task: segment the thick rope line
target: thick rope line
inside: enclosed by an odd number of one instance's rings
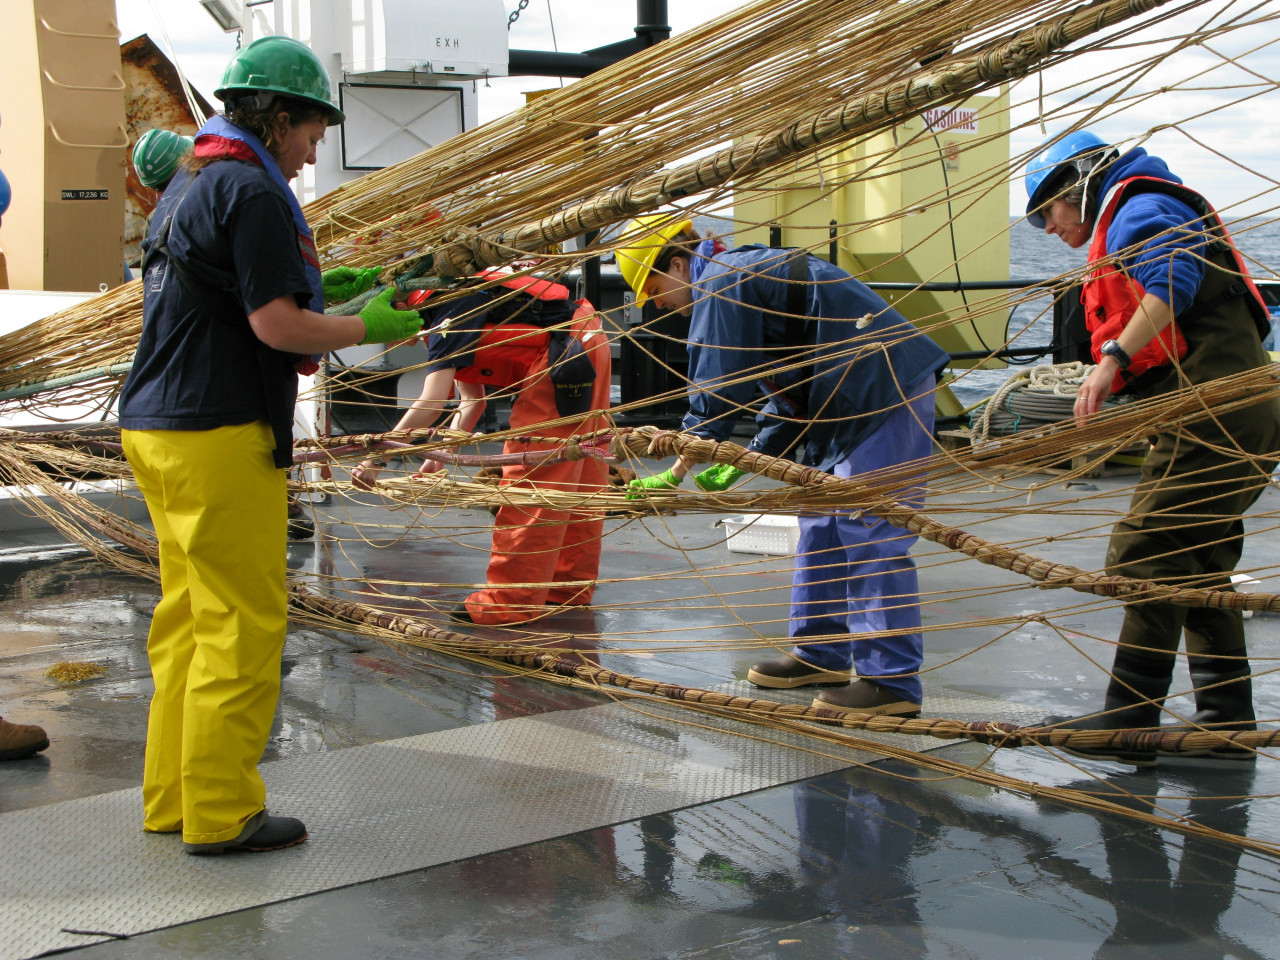
[[[100,368],[86,370],[71,374],[27,383],[21,382],[0,392],[0,402],[32,396],[100,378],[115,380],[128,374],[133,365],[131,360],[126,362],[113,364]]]
[[[610,452],[616,461],[645,456],[658,459],[678,455],[690,462],[725,463],[784,483],[801,495],[792,507],[860,508],[883,517],[892,524],[951,551],[1028,578],[1046,588],[1063,589],[1132,602],[1158,600],[1188,606],[1280,613],[1280,594],[1239,592],[1213,588],[1189,587],[1087,571],[992,542],[893,500],[892,494],[904,481],[900,471],[846,480],[779,458],[746,450],[737,444],[713,442],[674,432],[642,427],[615,431]],[[688,497],[629,501],[614,492],[591,495],[505,486],[497,498],[501,503],[538,505],[573,511],[597,505],[637,516],[667,499],[687,510]],[[426,481],[394,480],[378,483],[379,490],[400,500],[462,496],[475,504],[495,497],[491,485],[447,480],[434,475]],[[366,435],[360,438],[333,438],[314,442],[317,459],[335,457],[335,450],[373,451],[392,436],[434,441],[440,436],[425,429]],[[73,433],[38,435],[15,433],[0,436],[0,445],[14,444],[36,458],[42,442],[112,448],[101,430],[86,438]],[[510,455],[510,462],[531,464],[536,457],[547,455],[572,459],[597,455],[609,432],[605,429],[587,437],[554,440],[558,447],[549,452]],[[1203,411],[1203,400],[1195,395],[1172,401],[1176,410],[1185,405],[1185,417]],[[1248,382],[1221,386],[1227,397],[1240,392],[1256,403],[1258,390]],[[730,499],[719,496],[703,507],[719,509]],[[312,489],[342,490],[334,485],[312,484]],[[917,474],[927,467],[911,464],[905,469]],[[1055,456],[1064,456],[1060,445]]]
[[[512,643],[470,637],[407,617],[351,601],[323,596],[300,584],[290,584],[290,601],[297,609],[343,623],[391,632],[411,642],[419,641],[443,652],[457,652],[577,680],[592,686],[618,687],[670,702],[697,704],[756,716],[815,721],[848,730],[930,737],[947,740],[962,739],[1002,748],[1029,746],[1138,749],[1190,754],[1232,746],[1250,751],[1280,745],[1280,730],[1232,731],[1074,730],[1045,727],[1023,727],[999,721],[961,721],[938,718],[913,719],[864,714],[849,714],[834,710],[735,695],[650,680],[609,670],[571,656]]]
[[[1211,839],[1275,858],[1280,858],[1280,844],[1259,840],[1206,827],[1185,816],[1166,811],[1150,799],[1140,795],[1125,793],[1130,799],[1144,804],[1154,810],[1161,810],[1163,815],[1156,815],[1082,789],[1039,785],[990,771],[983,766],[962,764],[945,759],[932,752],[916,753],[850,735],[842,731],[815,728],[804,722],[774,718],[769,725],[831,743],[875,753],[956,778],[968,780],[999,790],[1019,793],[1034,798],[1043,798],[1096,813],[1107,813],[1188,835]],[[745,722],[752,722],[749,718],[697,705],[686,705],[689,709],[702,710],[718,715],[728,715]],[[1100,786],[1108,786],[1100,778]],[[1082,774],[1088,772],[1077,766]]]
[[[919,511],[887,498],[863,481],[837,478],[813,468],[748,450],[734,443],[710,441],[675,432],[643,427],[619,432],[613,448],[618,456],[648,456],[659,460],[676,455],[687,461],[724,463],[799,487],[826,489],[854,495],[841,500],[843,506],[858,508],[874,514],[933,543],[1048,586],[1131,601],[1159,600],[1184,606],[1280,612],[1280,594],[1242,594],[1227,590],[1177,587],[1162,583],[1087,571],[993,543],[957,527],[946,525]]]
[[[749,698],[740,698],[671,685],[666,693],[681,693],[681,697],[661,696],[661,701],[692,711],[795,733],[812,739],[899,760],[952,777],[974,781],[988,787],[1051,800],[1091,812],[1116,815],[1188,835],[1204,837],[1274,857],[1280,857],[1280,845],[1209,828],[1177,814],[1156,815],[1084,790],[1036,784],[993,772],[984,765],[964,765],[929,752],[920,753],[878,741],[855,736],[850,730],[873,728],[859,725],[859,718],[840,716],[838,725],[814,726],[813,721],[827,722],[827,718],[788,715],[796,706]],[[359,604],[350,604],[362,622],[354,625],[393,635],[398,640],[481,664],[501,664],[521,669],[521,675],[567,685],[617,698],[660,699],[652,693],[620,686],[605,689],[594,675],[584,678],[576,668],[585,664],[569,657],[565,667],[552,670],[541,664],[532,666],[451,645],[446,647],[429,636],[460,640],[463,646],[470,646],[474,639],[419,623],[422,635],[416,638],[396,629],[400,624],[388,622],[381,611]],[[306,597],[297,594],[295,612],[312,617],[320,624],[330,623],[328,609],[332,603],[343,603],[309,592]],[[994,735],[990,723],[985,731],[972,722],[967,725],[976,736]],[[710,702],[716,698],[742,702],[748,707]],[[530,649],[515,647],[516,656],[529,656]],[[683,694],[708,693],[709,699],[696,699]],[[626,677],[609,671],[602,671],[601,676]],[[1215,745],[1222,745],[1221,737],[1213,734]],[[1012,728],[1030,733],[1036,728]],[[827,756],[815,748],[800,748]],[[1004,741],[995,746],[1015,746]],[[1148,801],[1153,810],[1162,809]]]
[[[355,453],[398,454],[410,451],[416,456],[442,463],[481,467],[515,465],[530,467],[579,461],[587,457],[607,462],[615,462],[608,439],[582,443],[576,438],[559,439],[559,449],[548,451],[531,451],[522,453],[484,454],[463,454],[432,450],[421,450],[414,444],[384,439],[362,443],[344,444],[315,451],[294,453],[294,465],[330,462],[341,456]],[[550,438],[540,441],[529,437],[529,442],[554,442]],[[467,437],[465,441],[474,442],[474,438]]]

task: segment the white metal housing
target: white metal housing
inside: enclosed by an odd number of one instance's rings
[[[242,45],[267,35],[287,35],[308,44],[326,66],[334,92],[348,119],[341,129],[331,131],[319,148],[316,166],[306,166],[292,185],[304,204],[368,172],[400,162],[478,124],[476,78],[507,75],[506,15],[503,0],[470,0],[465,6],[439,0],[227,0],[244,26]]]
[[[502,0],[471,0],[463,6],[452,0],[349,0],[353,15],[349,31],[343,32],[342,67],[347,76],[381,82],[416,82],[423,79],[456,78],[476,79],[508,75],[507,23]]]

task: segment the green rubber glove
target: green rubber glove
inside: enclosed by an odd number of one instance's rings
[[[643,478],[634,479],[627,486],[627,499],[643,499],[651,490],[674,489],[682,483],[682,478],[677,477],[672,470],[668,469],[662,473]]]
[[[746,472],[732,465],[726,464],[717,464],[695,475],[694,480],[697,486],[704,491],[713,492],[724,491]]]
[[[323,295],[326,302],[339,303],[348,301],[371,288],[380,274],[382,267],[360,268],[341,266],[322,272]]]
[[[422,326],[422,320],[417,311],[398,310],[389,304],[395,289],[389,288],[370,301],[360,312],[359,316],[365,322],[366,336],[360,343],[383,343],[407,339],[419,333]]]

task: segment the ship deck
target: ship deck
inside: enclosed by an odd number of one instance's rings
[[[1274,957],[1280,929],[1280,864],[1237,845],[991,787],[907,761],[600,691],[561,688],[536,677],[334,630],[295,626],[286,643],[282,703],[263,763],[272,811],[306,820],[310,842],[276,854],[187,858],[177,836],[142,834],[140,788],[149,682],[144,640],[157,587],[111,571],[40,530],[22,530],[0,552],[0,703],[7,718],[44,725],[53,744],[37,758],[0,765],[0,958],[73,950],[87,957],[637,958],[1135,958]],[[782,643],[790,560],[728,552],[715,516],[686,514],[609,522],[595,606],[548,617],[541,630],[605,668],[690,686],[756,693],[742,678],[763,650],[744,647],[741,621],[763,621],[764,640]],[[1098,709],[1107,655],[1090,637],[1113,635],[1120,614],[1112,604],[1082,602],[1030,586],[1011,574],[917,544],[927,631],[924,715],[1034,723],[1044,715]],[[1163,762],[1153,770],[950,741],[883,736],[882,742],[1039,784],[1076,787],[1136,807],[1153,798],[1166,815],[1268,843],[1280,843],[1280,760]],[[450,540],[397,536],[359,541],[345,520],[413,521],[371,498],[325,509],[314,539],[289,545],[290,566],[301,575],[339,574],[354,596],[406,605],[440,621],[462,594],[448,586],[483,577],[488,518],[466,510],[437,520],[468,531]],[[1080,494],[1050,485],[1039,520],[976,514],[936,496],[926,509],[992,540],[1050,550],[1054,497]],[[1053,557],[1093,570],[1101,563],[1101,540],[1069,537],[1052,543]],[[1254,700],[1270,726],[1280,714],[1280,679],[1261,661]],[[104,664],[103,677],[65,687],[44,676],[61,659]],[[1251,537],[1241,569],[1280,569],[1280,543],[1268,535]],[[1255,616],[1245,626],[1260,658],[1276,650],[1280,617]],[[1078,614],[1054,619],[1079,631],[1068,638],[1034,619],[1036,610],[1078,602]],[[1115,505],[1128,479],[1091,479],[1096,506]],[[1266,492],[1257,512],[1280,508],[1280,489]],[[395,579],[443,586],[387,587]]]

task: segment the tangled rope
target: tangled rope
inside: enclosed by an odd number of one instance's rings
[[[589,687],[614,686],[672,702],[704,705],[744,714],[818,722],[849,730],[931,737],[947,740],[963,739],[1005,749],[1033,745],[1061,748],[1118,748],[1194,754],[1229,746],[1252,751],[1280,745],[1280,730],[1243,731],[1075,730],[1046,726],[1024,727],[998,721],[963,721],[939,718],[905,718],[871,714],[856,714],[799,704],[790,704],[661,682],[609,670],[582,659],[515,643],[473,637],[370,606],[318,594],[299,584],[290,586],[290,600],[299,610],[323,615],[346,624],[371,626],[411,641],[425,641],[434,649],[451,651],[576,680]]]
[[[705,440],[680,433],[645,427],[619,432],[613,448],[618,455],[643,455],[659,458],[678,456],[690,463],[721,462],[800,487],[813,488],[833,495],[826,503],[876,514],[898,527],[983,563],[1024,576],[1048,588],[1065,589],[1128,601],[1157,600],[1183,606],[1238,610],[1280,612],[1280,594],[1243,594],[1230,590],[1180,587],[1159,582],[1086,571],[991,542],[962,529],[948,525],[890,498],[899,482],[837,478],[822,471],[749,450],[735,444]]]
[[[1067,419],[1072,415],[1077,390],[1094,368],[1079,361],[1061,364],[1044,364],[1020,371],[1006,379],[984,405],[980,415],[972,421],[972,438],[975,445],[989,440],[993,434],[1002,435],[1018,432],[1024,422],[1030,428]]]
[[[431,271],[441,276],[461,277],[544,250],[549,246],[591,233],[662,205],[766,171],[822,147],[845,142],[918,114],[926,108],[960,100],[1030,72],[1033,67],[1072,42],[1161,6],[1167,0],[1111,0],[1023,32],[1006,44],[973,57],[949,61],[919,75],[792,122],[770,134],[744,141],[708,157],[650,176],[537,221],[487,236],[472,231],[455,233],[429,252]],[[423,271],[421,259],[401,269]]]
[[[1062,46],[1159,3],[1101,3],[1067,12],[1065,1],[878,0],[858,5],[772,0],[727,15],[721,24],[672,40],[496,122],[321,197],[307,208],[325,264],[383,265],[383,277],[401,291],[450,287],[433,273],[461,275],[673,201],[686,213],[722,213],[728,185],[756,196],[792,190],[791,163],[805,155],[844,183],[935,163],[917,134],[900,141],[901,121],[931,104],[949,104],[978,89],[1076,55]],[[294,490],[339,498],[332,529],[349,522],[353,541],[390,527],[398,539],[427,532],[433,543],[488,529],[453,516],[448,527],[435,525],[440,511],[399,509],[409,505],[542,504],[659,517],[666,511],[709,511],[749,504],[773,512],[858,508],[876,512],[961,556],[1024,575],[1039,586],[1127,600],[1158,596],[1176,603],[1275,611],[1277,598],[1100,577],[980,538],[896,502],[903,474],[838,481],[794,463],[753,461],[734,444],[680,447],[671,434],[581,438],[554,456],[637,456],[702,455],[784,481],[779,491],[703,495],[685,492],[626,502],[622,492],[558,499],[556,491],[490,487],[453,480],[384,479],[377,488],[397,510],[385,525],[352,520],[342,479],[294,483]],[[1041,391],[1016,389],[1008,401],[1027,429],[974,449],[911,467],[959,493],[1006,486],[1019,505],[1033,493],[1011,483],[1075,451],[1119,450],[1156,424],[1172,425],[1254,402],[1277,384],[1261,375],[1199,387],[1075,428],[1069,419],[1031,423]],[[813,716],[757,698],[735,698],[621,674],[580,672],[581,660],[511,645],[510,667],[588,687],[618,690],[780,726],[799,724],[807,735],[848,741],[850,729],[916,733],[988,744],[1105,747],[1195,752],[1208,743],[1192,731],[1060,731],[975,722]],[[106,412],[136,345],[141,319],[141,285],[134,282],[0,340],[0,392],[0,401],[91,402]],[[31,488],[31,508],[108,564],[153,578],[154,544],[145,531],[76,497],[67,481],[83,475],[129,476],[114,441],[28,436],[0,441],[0,467],[10,482]],[[1038,113],[1051,129],[1081,123],[1080,105],[1108,83],[1121,91],[1087,107],[1100,120],[1140,106],[1157,94],[1130,85],[1158,70],[1161,91],[1169,79],[1163,51],[1156,43],[1125,44],[1122,34],[1165,17],[1161,13],[1087,45],[1127,51],[1126,67],[1106,77],[1080,70],[1064,91],[1050,90]],[[385,434],[326,439],[298,446],[299,463],[340,468],[352,458],[383,450],[489,469],[502,459],[454,452],[475,438]],[[898,230],[920,205],[959,203],[1004,190],[1023,164],[1012,157],[947,182],[947,190],[834,228],[840,243],[862,231]],[[1083,804],[1078,793],[1006,780],[932,756],[860,741],[857,745],[1001,788]],[[1277,14],[1262,8],[1166,41],[1204,50],[1232,29],[1274,37]],[[461,656],[487,656],[470,639],[436,629],[415,641]],[[294,614],[379,635],[381,621],[333,619],[322,606],[295,598]],[[1215,88],[1222,103],[1251,101],[1259,92],[1247,84],[1210,88],[1198,66],[1185,80],[1197,93]],[[940,310],[911,318],[931,332],[951,333],[976,311]],[[548,256],[543,269],[566,270],[617,241]],[[1075,500],[1085,531],[1112,518],[1108,508]],[[385,285],[330,312],[354,314]],[[928,265],[928,271],[960,270],[960,253]],[[1234,732],[1228,742],[1253,750],[1263,741]],[[778,40],[767,58],[760,55],[760,37],[766,29]],[[668,159],[696,154],[706,158],[665,170]],[[997,495],[989,518],[1015,514]],[[976,238],[976,246],[1002,239],[1003,227]],[[761,623],[737,619],[759,643]],[[738,231],[763,230],[761,223],[736,221]],[[1141,142],[1148,118],[1132,126]]]

